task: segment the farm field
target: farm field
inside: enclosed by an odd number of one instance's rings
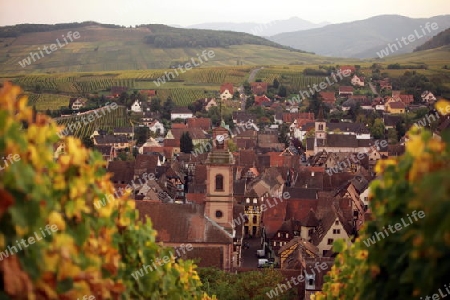
[[[112,130],[117,127],[124,127],[131,126],[129,118],[126,111],[126,107],[117,107],[117,109],[108,111],[106,108],[97,112],[98,116],[92,113],[96,120],[87,124],[84,124],[80,115],[77,115],[69,117],[65,117],[56,119],[58,125],[64,125],[66,128],[72,124],[72,128],[76,128],[76,130],[71,134],[79,138],[88,137],[93,134],[94,130],[98,129],[102,129],[107,131]],[[85,113],[85,120],[87,120],[86,115]]]
[[[29,94],[28,97],[28,104],[31,106],[35,106],[37,111],[44,111],[48,109],[51,110],[59,110],[62,106],[67,107],[69,103],[70,96],[55,94]]]

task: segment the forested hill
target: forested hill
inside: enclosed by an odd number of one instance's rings
[[[63,29],[74,29],[89,26],[100,26],[106,28],[123,28],[123,26],[116,25],[110,24],[100,24],[96,22],[88,21],[80,23],[75,22],[71,23],[49,24],[20,24],[12,26],[8,26],[0,27],[0,38],[18,37],[24,34],[31,33],[44,32],[48,32]]]
[[[290,47],[284,46],[261,37],[254,36],[250,34],[237,32],[197,29],[174,28],[165,25],[154,24],[150,25],[142,25],[137,27],[145,27],[151,30],[151,34],[147,35],[146,42],[153,45],[158,48],[200,47],[225,47],[235,45],[242,45],[246,44],[255,45],[262,45],[284,49],[288,49],[294,51],[299,51]],[[299,52],[305,52],[300,50]]]
[[[145,43],[149,44],[157,48],[212,47],[224,47],[236,45],[261,45],[303,53],[307,52],[299,50],[273,42],[261,37],[254,36],[250,34],[228,31],[176,28],[160,24],[137,25],[135,29],[148,29],[148,33],[144,38]],[[101,24],[96,22],[89,21],[80,23],[64,23],[52,25],[46,24],[22,24],[11,26],[0,27],[0,38],[5,38],[18,37],[22,35],[30,33],[47,32],[65,29],[73,29],[82,28],[92,26],[103,28],[117,29],[126,28],[123,26],[108,24]]]
[[[419,51],[432,49],[444,46],[450,45],[450,28],[446,30],[441,32],[430,40],[426,42],[422,45],[414,49],[414,52]]]

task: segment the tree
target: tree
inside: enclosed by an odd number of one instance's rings
[[[163,257],[170,257],[170,249],[155,243],[156,233],[148,219],[144,223],[139,220],[134,208],[135,204],[125,192],[117,196],[100,154],[84,148],[79,139],[69,136],[58,138],[56,122],[44,115],[38,114],[36,120],[32,120],[32,111],[20,89],[7,82],[0,91],[0,112],[3,122],[0,128],[0,154],[14,158],[13,162],[0,172],[0,245],[2,252],[0,286],[0,299],[72,299],[81,298],[85,295],[92,295],[97,299],[202,299],[204,293],[200,289],[201,283],[192,262],[172,259],[153,274],[134,280],[130,274]],[[28,241],[28,246],[4,257],[4,249],[11,245],[17,248],[19,240]],[[54,158],[53,147],[56,142],[63,142],[66,150]],[[21,126],[23,122],[28,124],[27,128]]]
[[[238,100],[240,99],[240,95],[239,90],[236,90],[233,95],[233,99]]]
[[[277,78],[276,77],[273,81],[273,88],[278,89],[280,84]]]
[[[150,111],[155,112],[160,112],[161,110],[161,102],[159,98],[152,98],[151,100],[150,107]]]
[[[247,95],[248,95],[252,94],[251,87],[250,83],[246,80],[243,84],[244,89],[244,93]]]
[[[144,144],[147,141],[149,137],[149,128],[147,127],[135,127],[135,131],[134,134],[136,141],[137,144],[140,145]]]
[[[165,102],[164,102],[162,110],[162,118],[168,120],[172,119],[171,118],[171,114],[172,110],[175,105],[171,97],[169,96]]]
[[[391,144],[396,144],[398,142],[398,138],[396,129],[394,128],[389,128],[387,133],[388,141]]]
[[[287,91],[285,86],[281,85],[280,86],[278,90],[278,95],[281,97],[286,97],[287,95]]]
[[[253,271],[237,273],[237,274],[226,272],[216,268],[201,268],[199,271],[199,275],[203,285],[202,287],[205,292],[216,295],[221,300],[234,300],[238,299],[245,300],[263,300],[268,299],[268,294],[271,290],[276,288],[278,284],[286,284],[286,280],[279,270],[271,268],[264,269],[260,271]],[[297,291],[295,287],[276,297],[276,299],[285,300],[298,299]]]
[[[89,136],[86,136],[82,138],[82,142],[84,146],[85,147],[91,149],[94,147],[94,143],[90,138]]]
[[[180,138],[180,151],[184,153],[191,153],[194,147],[193,144],[192,139],[190,136],[189,132],[183,132]]]
[[[372,136],[376,139],[380,139],[384,138],[384,135],[385,127],[382,119],[378,118],[376,119],[375,119],[374,123],[369,129]]]
[[[237,152],[239,150],[238,146],[234,143],[232,139],[229,139],[227,142],[228,148],[230,152]]]
[[[280,129],[280,133],[278,139],[280,143],[284,143],[286,147],[289,146],[289,142],[290,140],[289,135],[290,131],[289,129],[289,125],[285,123],[283,123]]]
[[[204,107],[203,102],[204,104],[203,99],[198,99],[200,100],[197,100],[188,105],[188,109],[191,110],[194,115],[198,112],[204,111],[203,110]]]
[[[245,110],[246,108],[246,110],[253,106],[255,102],[255,99],[253,95],[252,95],[250,96],[246,99]]]

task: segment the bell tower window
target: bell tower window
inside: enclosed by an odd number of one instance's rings
[[[215,190],[218,191],[222,191],[224,190],[223,181],[224,180],[223,176],[219,174],[220,175],[216,175],[215,180]]]

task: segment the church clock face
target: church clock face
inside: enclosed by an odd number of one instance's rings
[[[217,135],[216,138],[216,148],[219,149],[224,149],[224,144],[225,136],[223,135]]]

